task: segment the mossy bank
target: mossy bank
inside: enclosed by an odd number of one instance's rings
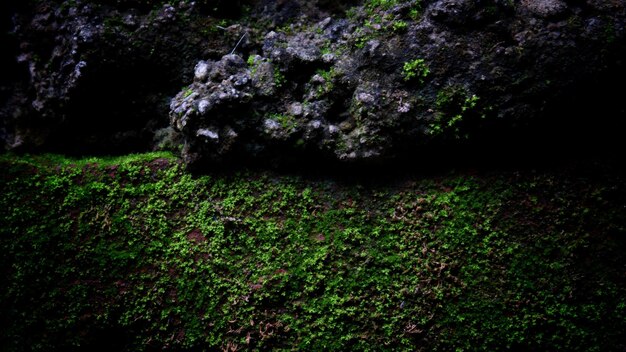
[[[536,350],[622,351],[626,346],[625,228],[626,224],[626,186],[620,173],[576,170],[446,174],[425,177],[416,175],[377,184],[286,175],[257,170],[195,176],[186,172],[180,161],[167,154],[148,154],[115,159],[71,160],[56,156],[2,156],[0,179],[0,349],[4,351],[106,350],[113,351],[172,350],[348,350],[359,351],[402,350],[422,351]]]

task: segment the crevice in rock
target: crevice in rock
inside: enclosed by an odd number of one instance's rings
[[[90,153],[110,153],[117,154],[149,150],[155,130],[169,126],[169,121],[164,118],[168,110],[169,100],[161,91],[168,86],[172,94],[180,86],[174,77],[169,76],[166,69],[157,63],[140,61],[126,65],[103,65],[99,70],[85,73],[81,88],[72,92],[66,110],[65,120],[58,126],[58,131],[49,143],[50,148],[61,151],[67,149],[68,143],[76,147],[67,152]]]

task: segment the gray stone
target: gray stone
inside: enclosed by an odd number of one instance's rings
[[[198,129],[196,132],[196,136],[200,137],[204,137],[208,140],[215,142],[219,141],[219,137],[218,133],[212,130],[208,129]]]
[[[553,16],[558,15],[562,13],[567,9],[567,5],[561,0],[521,0],[521,6],[527,9],[533,13],[540,16],[545,17]]]
[[[204,81],[207,77],[208,73],[210,72],[210,68],[209,64],[205,61],[200,61],[195,67],[194,73],[195,75],[195,79],[199,81]]]
[[[5,54],[6,62],[20,61],[6,71],[21,70],[15,82],[0,83],[6,96],[1,109],[0,135],[6,147],[35,148],[50,140],[81,139],[85,146],[95,140],[106,147],[111,140],[154,140],[150,134],[171,124],[184,142],[183,157],[187,163],[224,161],[234,157],[274,157],[305,145],[308,152],[342,160],[367,160],[414,152],[426,144],[443,145],[473,138],[473,133],[495,123],[521,125],[528,121],[540,121],[553,103],[592,78],[610,76],[609,69],[625,56],[626,0],[604,1],[526,0],[514,1],[422,0],[421,18],[410,18],[412,1],[399,1],[388,7],[355,6],[350,17],[318,7],[318,1],[265,2],[252,8],[248,21],[206,31],[207,19],[193,2],[182,1],[158,6],[149,12],[133,8],[138,2],[109,2],[40,0],[23,5],[31,11],[13,16],[15,46]],[[163,104],[175,89],[182,90],[170,102],[169,118]],[[392,30],[401,20],[407,25],[403,30]],[[262,26],[272,23],[270,32]]]

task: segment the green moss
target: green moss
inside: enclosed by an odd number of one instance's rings
[[[258,68],[258,65],[263,61],[259,60],[258,62],[255,58],[256,58],[256,55],[250,55],[247,60],[248,67],[252,76],[254,76]]]
[[[362,49],[368,41],[372,40],[375,36],[371,33],[366,33],[359,28],[355,33],[354,40],[354,46],[359,49]]]
[[[389,10],[398,5],[404,3],[410,2],[412,0],[367,0],[364,5],[367,9],[374,10]],[[420,1],[415,1],[413,7],[416,8],[420,6]]]
[[[194,349],[215,350],[229,346],[252,350],[343,350],[366,351],[393,350],[616,350],[626,331],[626,288],[623,282],[626,189],[621,178],[592,179],[583,174],[507,173],[496,175],[450,175],[377,185],[321,180],[263,172],[247,172],[191,176],[172,155],[162,153],[114,158],[69,159],[58,156],[0,156],[0,196],[0,266],[3,270],[0,298],[0,348],[4,351],[38,351],[87,349],[92,346],[114,350]]]
[[[421,11],[422,7],[421,1],[409,0],[367,0],[363,5],[369,17],[371,17],[382,12],[387,12],[391,10],[395,7],[399,5],[410,3],[409,12],[409,19],[416,20],[421,15]]]
[[[327,94],[331,93],[334,88],[334,81],[337,74],[334,68],[329,68],[331,69],[323,70],[321,69],[316,71],[316,74],[323,78],[324,82],[317,87],[317,99]]]
[[[407,22],[406,22],[402,20],[396,20],[392,22],[392,30],[395,32],[403,32],[407,30],[408,26]]]
[[[358,49],[363,48],[368,41],[375,38],[382,38],[391,35],[390,31],[397,32],[402,32],[408,29],[410,21],[417,21],[421,15],[422,11],[421,1],[401,0],[369,0],[364,2],[362,6],[353,8],[347,12],[347,17],[354,21],[361,22],[362,26],[356,28],[352,36],[352,43]]]
[[[451,133],[457,138],[461,138],[462,134],[461,124],[469,115],[478,113],[477,105],[480,99],[477,95],[469,93],[464,87],[453,85],[445,88],[438,92],[436,100],[436,114],[435,121],[429,125],[431,135],[439,135],[445,133]],[[489,109],[485,107],[484,112],[486,113]]]
[[[411,18],[413,20],[418,20],[418,19],[421,15],[421,6],[417,6],[419,7],[414,7],[410,9],[409,14],[409,18]]]
[[[402,71],[403,79],[406,81],[417,80],[421,83],[423,83],[430,73],[430,70],[424,59],[418,59],[411,60],[404,63]]]
[[[193,89],[191,87],[187,86],[185,87],[183,87],[183,97],[186,98],[193,94]]]
[[[289,115],[285,114],[270,114],[269,119],[273,120],[279,123],[282,128],[287,131],[291,132],[295,131],[298,125],[297,121],[294,116]]]
[[[285,76],[278,66],[275,66],[274,69],[274,82],[276,87],[279,88],[283,86],[286,82],[286,78]]]

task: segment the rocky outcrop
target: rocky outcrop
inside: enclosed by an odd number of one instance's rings
[[[424,145],[477,138],[486,127],[520,125],[544,116],[549,105],[578,84],[600,74],[617,61],[624,48],[625,2],[568,2],[557,0],[535,1],[483,1],[441,0],[437,1],[369,1],[349,12],[346,18],[330,17],[315,23],[302,22],[265,34],[262,48],[197,63],[194,82],[172,100],[170,117],[173,126],[184,134],[185,146],[183,153],[188,163],[204,160],[224,161],[230,158],[269,156],[301,151],[345,161],[377,160],[409,153]]]
[[[1,54],[7,73],[0,83],[0,136],[6,149],[51,149],[76,152],[123,152],[164,147],[176,149],[182,137],[184,158],[190,165],[255,158],[310,155],[326,160],[371,161],[417,153],[423,147],[479,140],[504,128],[538,122],[538,130],[548,122],[552,111],[568,104],[573,92],[584,92],[587,84],[618,69],[624,53],[625,1],[503,0],[468,1],[464,0],[268,1],[138,1],[43,0],[34,2],[6,1],[2,26],[12,33],[1,38],[9,49]]]
[[[160,136],[170,135],[159,130],[168,127],[167,116],[169,99],[191,76],[191,68],[199,57],[218,57],[226,53],[238,34],[217,28],[220,23],[226,25],[227,19],[218,19],[205,12],[206,4],[183,1],[167,4],[157,1],[78,1],[65,1],[9,2],[8,18],[12,52],[2,53],[18,64],[13,69],[21,73],[19,77],[5,83],[10,93],[1,109],[3,132],[2,138],[6,148],[29,150],[39,148],[75,152],[124,152],[149,149],[151,145],[164,142],[153,140],[155,133]],[[223,18],[230,13],[218,13]]]
[[[343,11],[345,5],[323,0],[286,2],[244,0],[226,1],[200,0],[196,1],[178,0],[168,2],[152,0],[42,0],[32,1],[8,0],[2,2],[1,27],[3,73],[0,84],[0,139],[6,150],[52,150],[82,153],[123,153],[167,146],[176,148],[177,136],[168,125],[169,100],[193,77],[193,67],[199,59],[218,59],[231,51],[245,32],[249,33],[238,45],[239,50],[249,51],[269,29],[282,26],[296,16],[303,15],[316,19]]]

